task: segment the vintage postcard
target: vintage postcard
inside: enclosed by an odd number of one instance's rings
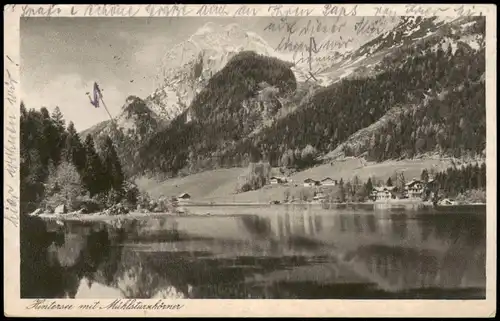
[[[4,315],[9,316],[158,316],[169,317],[208,316],[390,317],[403,316],[445,317],[494,317],[496,313],[496,16],[495,5],[450,4],[432,5],[399,4],[317,5],[52,5],[4,5]]]

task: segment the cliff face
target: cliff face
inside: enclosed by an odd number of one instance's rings
[[[194,98],[207,84],[209,79],[224,67],[230,59],[240,52],[249,50],[268,56],[276,56],[275,52],[264,39],[252,32],[246,31],[236,24],[221,26],[211,22],[206,24],[185,41],[178,44],[165,53],[157,78],[157,88],[150,96],[145,99],[147,106],[165,120],[170,121],[182,113],[190,105]]]
[[[93,137],[97,146],[100,146],[103,139],[108,136],[113,140],[124,171],[129,176],[136,174],[138,169],[137,162],[139,156],[137,152],[138,148],[153,135],[167,124],[167,123],[148,107],[145,101],[136,96],[129,96],[122,107],[121,112],[113,121],[109,120],[100,123],[82,132],[80,136],[83,140],[88,133]]]
[[[297,85],[293,73],[290,69],[290,64],[275,58],[266,57],[252,52],[244,51],[233,57],[222,70],[217,73],[211,78],[206,86],[195,98],[187,110],[173,120],[169,126],[157,134],[141,150],[141,154],[147,159],[147,163],[159,168],[167,168],[172,166],[169,171],[175,172],[186,166],[191,167],[207,159],[217,158],[226,149],[261,129],[265,125],[271,123],[282,108],[282,102],[284,98],[294,94]]]

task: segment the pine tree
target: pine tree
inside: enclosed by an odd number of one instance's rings
[[[368,178],[368,179],[365,185],[365,190],[366,188],[367,193],[371,193],[371,192],[373,189],[373,184],[371,178]]]
[[[361,184],[359,177],[360,176],[355,175],[352,181],[352,191],[353,195],[356,194],[356,193],[359,188]]]
[[[404,191],[406,183],[405,177],[403,172],[402,172],[398,174],[397,179],[396,186],[399,191]]]
[[[389,187],[393,186],[392,180],[390,176],[387,180],[386,185]]]
[[[85,140],[84,147],[86,157],[85,158],[85,166],[83,172],[82,178],[85,185],[89,191],[91,196],[98,194],[106,189],[106,185],[104,179],[103,166],[101,160],[98,155],[95,149],[95,145],[92,136],[88,134]]]
[[[86,156],[84,147],[76,130],[72,121],[68,126],[64,145],[63,156],[68,162],[72,162],[75,166],[80,174],[82,175],[85,167],[86,161]]]
[[[56,143],[56,139],[53,125],[52,120],[48,111],[45,107],[40,108],[42,122],[41,129],[41,135],[39,138],[39,151],[41,158],[42,165],[45,167],[48,167],[49,160],[51,156],[54,145]]]
[[[60,163],[61,159],[61,153],[64,148],[65,143],[67,134],[65,128],[65,122],[62,114],[60,111],[59,107],[56,107],[51,116],[52,117],[51,140],[51,157],[56,167]]]
[[[64,129],[65,127],[65,122],[62,114],[59,108],[60,107],[56,107],[51,115],[54,122],[58,128]]]
[[[348,182],[343,185],[342,184],[342,188],[345,192],[344,193],[347,199],[347,200],[352,201],[354,195],[352,185],[348,180]]]
[[[339,184],[339,188],[337,192],[337,197],[340,203],[344,203],[346,200],[346,193],[347,195],[346,188],[345,188],[342,180],[341,178],[341,183]]]
[[[429,174],[427,170],[428,169],[423,169],[423,171],[422,171],[420,179],[425,183],[427,183],[429,179]]]
[[[117,154],[112,141],[110,137],[106,136],[104,140],[102,151],[103,169],[104,174],[105,172],[105,178],[102,179],[105,181],[106,190],[111,188],[119,192],[122,189],[124,178],[122,167]]]

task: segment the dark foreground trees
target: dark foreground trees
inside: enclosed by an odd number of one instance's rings
[[[53,208],[64,203],[68,209],[77,210],[83,203],[93,201],[98,203],[108,199],[108,193],[115,195],[113,202],[118,202],[133,193],[129,193],[128,189],[135,187],[128,184],[124,184],[125,180],[121,164],[116,152],[115,147],[109,137],[104,137],[102,147],[98,149],[91,135],[86,136],[83,142],[71,121],[66,128],[63,116],[57,107],[51,116],[46,108],[27,110],[23,102],[21,105],[20,134],[21,200],[21,213],[30,212],[41,206]]]

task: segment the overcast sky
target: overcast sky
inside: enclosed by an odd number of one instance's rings
[[[166,51],[175,44],[183,41],[209,21],[222,25],[237,23],[244,28],[259,34],[274,48],[278,45],[284,33],[263,31],[270,22],[280,22],[275,18],[264,17],[254,18],[200,18],[196,17],[172,18],[142,18],[28,18],[21,21],[21,82],[22,98],[28,108],[39,108],[44,106],[52,111],[58,105],[67,121],[72,120],[79,131],[109,118],[104,108],[93,108],[85,93],[91,91],[93,82],[97,81],[103,90],[104,99],[112,115],[117,116],[127,96],[134,95],[144,98],[154,91],[154,78],[158,73],[161,59]],[[353,17],[347,21],[348,27],[343,29],[341,35],[345,38],[351,36],[355,37],[357,42],[365,42],[368,35],[356,35],[352,27],[361,17]],[[300,18],[299,24],[306,24],[309,18]],[[331,18],[326,18],[325,23],[332,22]],[[325,37],[322,33],[318,38]]]

